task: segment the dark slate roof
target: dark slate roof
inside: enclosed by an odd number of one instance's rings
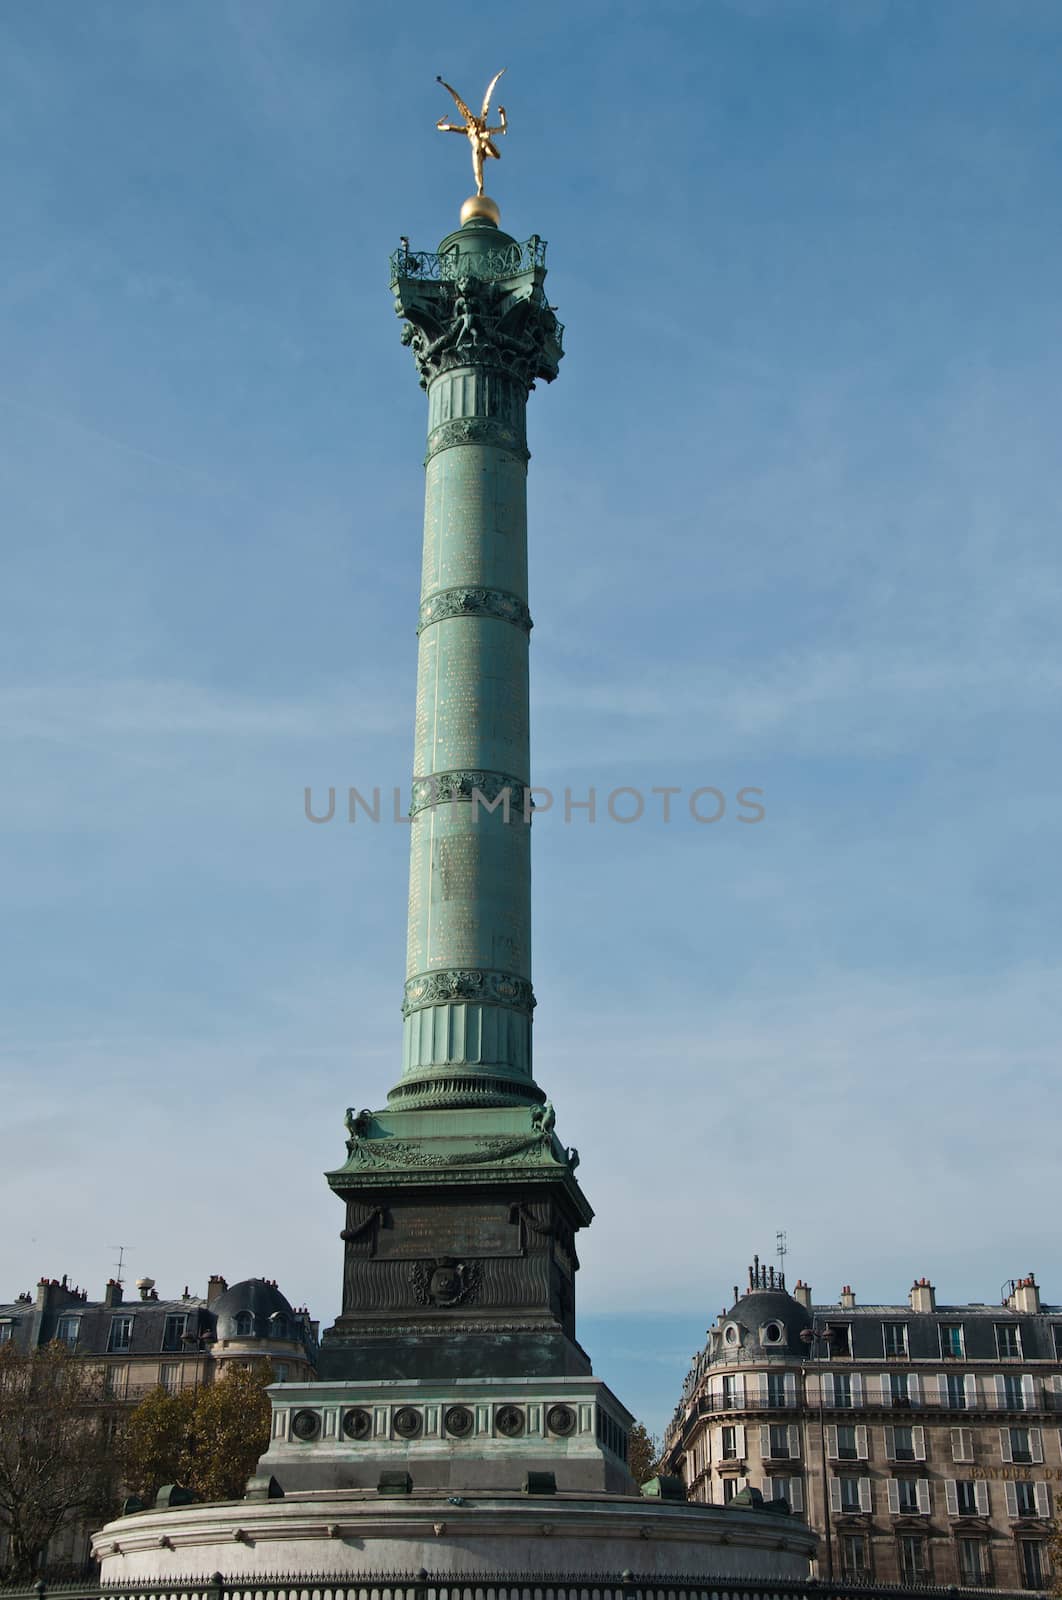
[[[254,1338],[268,1339],[274,1331],[276,1317],[287,1317],[289,1338],[297,1338],[302,1321],[301,1317],[297,1318],[289,1302],[273,1282],[254,1278],[237,1283],[227,1289],[210,1304],[217,1321],[217,1335],[220,1340],[236,1338],[236,1319],[239,1313],[250,1313],[254,1320]]]
[[[132,1356],[163,1353],[168,1317],[186,1317],[186,1332],[208,1334],[213,1338],[214,1322],[205,1300],[189,1297],[171,1301],[131,1299],[109,1307],[101,1302],[90,1302],[72,1294],[56,1296],[57,1303],[45,1308],[23,1303],[0,1307],[0,1319],[12,1315],[18,1330],[14,1337],[21,1348],[41,1347],[57,1337],[61,1318],[76,1317],[79,1323],[76,1349],[79,1355],[108,1354],[112,1318],[132,1317],[131,1343],[120,1354]],[[173,1354],[188,1353],[189,1345],[179,1343],[173,1344]]]
[[[1023,1360],[1057,1361],[1054,1327],[1062,1327],[1062,1308],[1044,1305],[1038,1314],[1023,1313],[1003,1306],[976,1304],[937,1307],[934,1312],[915,1312],[907,1305],[869,1305],[850,1309],[828,1304],[813,1306],[814,1315],[818,1326],[849,1327],[853,1361],[881,1361],[883,1356],[883,1322],[906,1323],[908,1354],[912,1360],[940,1360],[940,1325],[961,1325],[964,1332],[965,1359],[976,1361],[999,1361],[995,1330],[997,1325],[1018,1326]]]
[[[737,1322],[744,1330],[745,1338],[741,1348],[745,1358],[760,1360],[771,1355],[805,1357],[808,1351],[799,1334],[812,1323],[810,1313],[786,1292],[779,1289],[756,1289],[740,1297],[722,1321],[724,1325]],[[772,1323],[779,1323],[785,1331],[785,1338],[777,1344],[763,1344],[760,1331]],[[734,1351],[724,1344],[719,1353],[720,1361],[733,1361]]]

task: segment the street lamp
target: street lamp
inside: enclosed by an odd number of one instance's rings
[[[834,1575],[830,1504],[823,1402],[823,1385],[820,1373],[818,1385],[818,1409],[825,1541],[826,1545],[826,1576],[828,1581],[832,1582]],[[816,1324],[800,1333],[800,1338],[807,1348],[809,1358],[813,1353],[818,1354],[818,1346],[825,1346],[824,1353],[819,1359],[828,1359],[834,1331],[829,1327],[819,1328]],[[803,1365],[805,1412],[806,1416],[808,1397],[808,1368],[806,1360]]]

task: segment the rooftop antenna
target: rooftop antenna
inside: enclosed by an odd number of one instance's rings
[[[124,1284],[123,1274],[124,1258],[126,1251],[133,1248],[125,1245],[112,1245],[109,1247],[118,1251],[118,1258],[115,1270],[115,1282],[119,1284]]]
[[[786,1230],[776,1230],[776,1253],[778,1257],[779,1265],[778,1273],[780,1286],[784,1288],[784,1259],[788,1252],[787,1235]]]

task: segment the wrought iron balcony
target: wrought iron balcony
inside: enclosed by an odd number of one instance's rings
[[[474,277],[489,281],[509,279],[545,266],[546,241],[533,234],[526,242],[475,253],[447,252],[443,254],[411,250],[404,244],[390,256],[390,281],[392,288],[402,279],[452,282]]]

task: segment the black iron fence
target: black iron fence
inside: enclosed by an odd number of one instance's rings
[[[459,1577],[422,1572],[369,1574],[342,1580],[319,1574],[270,1574],[228,1579],[218,1572],[207,1578],[170,1579],[165,1583],[135,1582],[108,1584],[67,1582],[10,1588],[0,1585],[0,1600],[931,1600],[935,1598],[984,1600],[985,1590],[938,1586],[902,1587],[876,1584],[732,1578],[715,1581],[693,1577],[663,1580],[630,1572],[593,1575],[566,1574],[544,1575],[529,1579],[516,1573]],[[1030,1591],[993,1591],[1000,1600],[1030,1600]]]

